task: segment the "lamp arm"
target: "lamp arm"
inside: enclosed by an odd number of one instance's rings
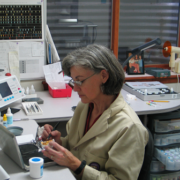
[[[136,48],[131,51],[132,55],[126,59],[122,66],[123,66],[123,69],[124,67],[127,63],[129,60],[130,59],[134,56],[140,53],[140,52],[152,47],[156,45],[160,45],[161,44],[161,40],[158,38],[156,39],[151,41],[146,43],[146,44],[140,46]]]

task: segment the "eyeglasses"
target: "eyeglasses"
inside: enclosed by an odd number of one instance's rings
[[[96,74],[95,72],[94,74],[93,74],[85,79],[81,81],[74,81],[72,78],[69,82],[69,85],[72,87],[74,87],[74,83],[75,84],[79,86],[81,86],[85,80],[89,79],[90,78]]]

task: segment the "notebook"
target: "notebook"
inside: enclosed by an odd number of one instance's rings
[[[32,157],[40,157],[44,159],[44,167],[49,166],[57,164],[56,163],[47,157],[45,157],[41,151],[40,152],[38,148],[35,144],[31,143],[26,144],[18,145],[16,138],[16,136],[6,129],[4,126],[0,125],[0,146],[3,152],[9,157],[17,164],[23,169],[29,171],[29,159]]]

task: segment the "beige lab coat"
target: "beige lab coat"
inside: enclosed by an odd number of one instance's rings
[[[135,112],[131,108],[124,100],[121,94],[119,94],[115,101],[109,107],[100,117],[87,133],[83,137],[88,109],[89,104],[83,104],[81,101],[78,105],[71,120],[67,124],[67,136],[64,138],[62,138],[63,146],[69,150],[78,158],[87,162],[83,173],[82,180],[113,180],[117,179],[124,180],[136,180],[139,174],[143,161],[144,154],[144,150],[148,140],[148,133],[146,129],[142,124]],[[96,169],[92,168],[95,167]]]

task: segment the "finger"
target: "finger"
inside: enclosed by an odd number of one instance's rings
[[[42,150],[43,155],[53,160],[56,159],[54,155],[55,154],[51,154],[46,151],[47,150]]]
[[[53,138],[57,141],[60,139],[61,135],[61,133],[59,131],[55,130],[56,131],[52,131],[51,134]]]
[[[47,124],[45,125],[44,126],[44,130],[46,130],[49,134],[53,129],[53,127],[51,125]]]
[[[49,135],[49,133],[45,130],[44,129],[42,136],[42,140],[46,140]]]
[[[59,144],[55,142],[51,142],[50,141],[49,146],[45,146],[45,150],[50,154],[53,154],[55,156],[59,156],[63,157],[64,155],[64,153],[66,149],[59,145]],[[53,145],[53,149],[51,148]]]
[[[53,146],[53,149],[56,149],[54,150],[59,151],[64,153],[66,149],[62,146],[55,142],[52,141],[48,143],[50,144],[48,145]]]

